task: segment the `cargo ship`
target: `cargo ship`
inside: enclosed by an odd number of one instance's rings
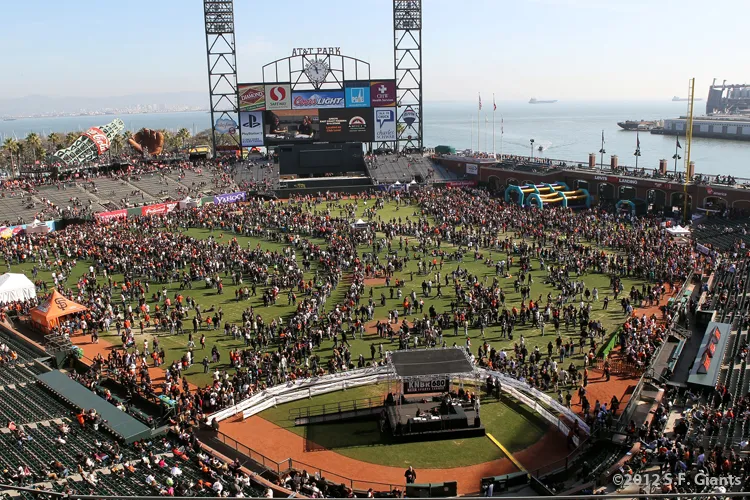
[[[548,104],[555,103],[558,101],[556,100],[536,100],[538,99],[532,97],[529,101],[529,104]]]
[[[655,128],[662,126],[662,121],[652,121],[642,120],[638,121],[634,120],[628,120],[626,121],[616,123],[623,129],[629,131],[649,131]]]

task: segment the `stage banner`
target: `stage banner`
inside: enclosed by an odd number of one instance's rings
[[[161,203],[148,206],[141,207],[141,215],[145,216],[154,215],[163,215],[173,211],[178,206],[178,202],[169,202],[165,203]]]
[[[447,376],[446,378],[434,379],[429,379],[425,380],[421,379],[405,379],[403,383],[403,394],[440,393],[448,392],[449,388],[450,380]]]
[[[128,213],[128,209],[123,209],[119,210],[112,211],[99,213],[95,214],[96,219],[103,221],[108,221],[113,219],[126,218]]]
[[[230,193],[218,195],[214,196],[214,204],[223,204],[239,202],[246,200],[246,192],[236,192],[234,193]]]

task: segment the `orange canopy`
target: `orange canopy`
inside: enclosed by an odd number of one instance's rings
[[[78,304],[64,296],[55,290],[52,293],[43,303],[30,311],[32,322],[37,326],[46,331],[59,324],[59,318],[68,315],[89,310],[85,306]]]

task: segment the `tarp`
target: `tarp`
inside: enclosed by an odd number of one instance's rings
[[[0,303],[6,303],[17,300],[31,299],[36,297],[36,288],[32,281],[23,274],[17,273],[7,273],[0,276]]]
[[[55,394],[82,410],[88,410],[95,409],[104,421],[104,426],[123,439],[127,443],[131,443],[137,440],[150,437],[151,429],[143,423],[123,411],[72,379],[64,373],[57,370],[37,375],[38,379]]]
[[[89,310],[85,306],[78,304],[71,300],[66,298],[56,290],[53,290],[52,294],[41,304],[30,311],[32,322],[43,331],[47,331],[59,324],[59,318],[68,315]]]
[[[355,222],[351,224],[351,227],[356,229],[369,227],[369,224],[362,219],[360,218]]]

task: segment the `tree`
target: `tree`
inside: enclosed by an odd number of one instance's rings
[[[19,143],[13,138],[9,137],[4,140],[2,147],[2,150],[9,155],[11,168],[11,172],[15,172],[14,154],[17,154],[19,151]]]
[[[184,149],[186,146],[186,142],[190,139],[191,135],[188,129],[186,128],[182,128],[178,130],[177,135],[177,139],[181,140],[182,146]]]
[[[70,132],[66,134],[64,142],[65,147],[69,147],[70,146],[79,138],[81,134],[77,132]]]
[[[124,136],[120,134],[115,134],[111,141],[111,149],[113,149],[116,154],[120,153],[125,144],[126,140]]]
[[[62,139],[60,135],[56,133],[52,132],[47,137],[48,142],[52,153],[56,151],[61,148],[60,147],[62,143]]]
[[[42,143],[41,139],[38,134],[32,132],[27,135],[25,142],[28,150],[32,155],[32,160],[36,160],[40,158],[41,154],[43,151]]]

